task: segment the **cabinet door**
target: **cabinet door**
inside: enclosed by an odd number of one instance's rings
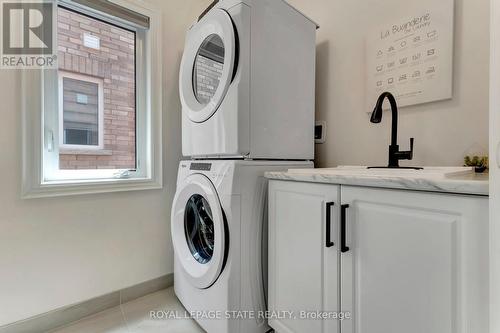
[[[342,333],[445,333],[488,332],[488,198],[425,193],[399,190],[389,190],[348,187],[342,187],[342,203],[350,206],[346,210],[346,245],[350,249],[341,254],[341,310],[351,312],[352,320],[342,321]]]
[[[281,318],[270,318],[269,323],[277,332],[296,333],[334,333],[339,332],[339,322],[335,320],[319,320],[315,318],[305,318],[306,314],[310,316],[315,312],[337,312],[339,308],[338,281],[339,275],[338,228],[339,206],[339,186],[283,181],[270,181],[269,198],[269,309],[273,314],[281,314]],[[330,228],[330,239],[327,239],[327,228]]]

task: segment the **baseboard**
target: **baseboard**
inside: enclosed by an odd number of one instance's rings
[[[108,309],[133,300],[154,292],[165,289],[173,285],[173,274],[169,274],[164,276],[107,294],[75,304],[58,309],[30,318],[0,327],[0,333],[34,333],[47,332]]]

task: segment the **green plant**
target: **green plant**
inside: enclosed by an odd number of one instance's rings
[[[466,156],[464,159],[465,166],[472,167],[483,168],[487,168],[488,166],[488,156],[480,156],[482,157],[476,156]]]

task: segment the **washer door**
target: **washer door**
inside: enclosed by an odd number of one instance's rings
[[[217,279],[223,270],[225,250],[225,225],[223,212],[215,188],[208,178],[199,174],[195,174],[188,177],[182,187],[176,193],[173,204],[171,223],[172,238],[175,252],[191,283],[196,287],[202,289],[210,287]]]
[[[217,111],[225,96],[231,82],[236,60],[236,34],[229,14],[221,9],[214,9],[193,27],[188,36],[181,64],[179,83],[181,103],[190,120],[199,123],[206,121]]]

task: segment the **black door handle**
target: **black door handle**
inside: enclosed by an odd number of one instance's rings
[[[341,252],[344,253],[349,251],[350,249],[346,244],[346,212],[349,207],[350,206],[346,204],[341,206],[341,229],[340,233],[341,243]]]
[[[334,246],[334,243],[335,242],[331,241],[331,209],[334,205],[334,202],[329,202],[327,203],[326,204],[326,247],[329,248]]]

